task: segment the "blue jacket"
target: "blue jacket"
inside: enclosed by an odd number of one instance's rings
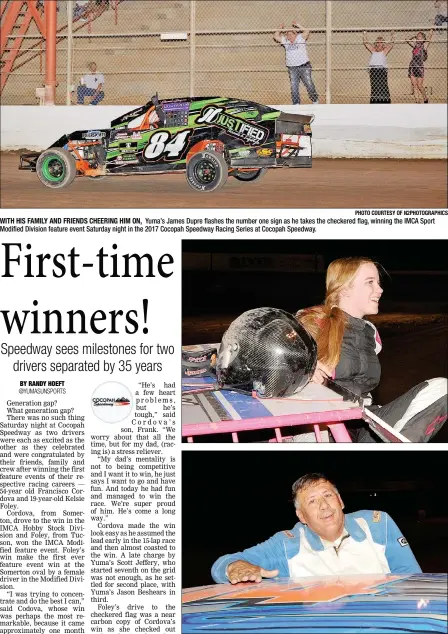
[[[402,574],[420,573],[421,569],[416,560],[409,545],[390,516],[384,512],[363,510],[345,515],[344,539],[336,546],[322,539],[306,525],[298,522],[291,531],[279,532],[264,542],[240,552],[220,557],[212,566],[212,576],[215,582],[224,583],[228,581],[226,574],[227,566],[234,561],[243,560],[268,570],[279,569],[279,577],[290,577],[319,576],[337,574],[397,573]]]

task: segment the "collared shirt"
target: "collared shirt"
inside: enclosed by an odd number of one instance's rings
[[[300,33],[295,38],[294,42],[290,42],[285,36],[282,37],[281,42],[285,49],[286,55],[286,67],[300,66],[310,61],[307,52],[306,45],[306,41]]]
[[[340,546],[344,538],[348,538],[349,534],[346,528],[344,526],[341,536],[334,541],[332,542],[321,538],[325,549],[329,548],[333,548],[338,549]]]
[[[339,574],[387,573],[391,572],[388,562],[385,556],[385,546],[374,543],[368,523],[362,518],[357,518],[355,521],[364,534],[366,538],[360,541],[354,538],[345,527],[341,536],[334,542],[330,542],[319,537],[307,527],[300,527],[300,550],[295,556],[288,560],[290,578],[301,578],[309,576],[321,576]],[[355,537],[359,534],[356,529],[351,531]]]

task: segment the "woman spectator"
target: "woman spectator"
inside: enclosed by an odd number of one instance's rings
[[[408,77],[410,78],[412,87],[412,92],[418,104],[419,100],[417,90],[422,95],[423,103],[429,103],[426,90],[423,84],[424,80],[424,63],[427,59],[427,51],[433,35],[433,29],[431,29],[428,39],[427,40],[424,32],[418,32],[416,36],[411,37],[407,42],[412,47],[412,56],[408,72]]]
[[[386,44],[385,40],[382,36],[377,37],[373,45],[367,42],[367,34],[364,30],[363,37],[363,43],[366,48],[371,54],[369,62],[369,72],[371,89],[370,104],[384,103],[391,104],[390,93],[388,83],[388,69],[387,56],[394,46],[394,33],[391,32],[390,42]]]
[[[447,378],[436,378],[423,381],[387,405],[372,405],[371,391],[380,383],[381,367],[377,356],[382,346],[376,327],[363,318],[367,315],[377,314],[382,293],[377,265],[368,258],[352,257],[335,260],[328,267],[326,279],[326,295],[324,304],[299,311],[296,316],[299,321],[316,340],[318,351],[318,363],[312,382],[323,383],[327,377],[332,378],[334,382],[362,397],[366,406],[384,421],[413,442],[427,442],[440,430],[447,418]],[[379,442],[374,433],[365,425],[355,432],[354,440],[358,442]],[[300,443],[300,435],[294,440]]]

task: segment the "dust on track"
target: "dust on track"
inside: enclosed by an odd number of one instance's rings
[[[177,208],[181,209],[272,208],[318,209],[323,208],[440,208],[447,206],[446,161],[438,160],[314,159],[312,169],[270,169],[260,182],[244,183],[230,177],[224,188],[214,193],[204,194],[193,191],[186,182],[184,174],[121,177],[114,176],[98,181],[80,177],[66,189],[54,191],[45,187],[39,182],[35,173],[18,170],[18,153],[1,153],[1,208],[85,209],[89,208],[114,209],[127,208],[156,209]]]

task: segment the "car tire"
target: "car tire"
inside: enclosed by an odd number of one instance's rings
[[[197,191],[206,192],[214,191],[220,188],[226,183],[228,176],[228,165],[223,155],[214,151],[203,151],[193,155],[187,165],[186,172],[186,178],[189,185]]]
[[[253,182],[259,180],[267,172],[267,168],[261,168],[263,169],[248,171],[241,171],[237,169],[230,174],[239,181],[249,182]]]
[[[77,172],[76,167],[76,162],[71,153],[61,148],[52,147],[41,153],[36,164],[36,170],[39,180],[46,186],[54,189],[63,188],[71,184],[75,177]]]

